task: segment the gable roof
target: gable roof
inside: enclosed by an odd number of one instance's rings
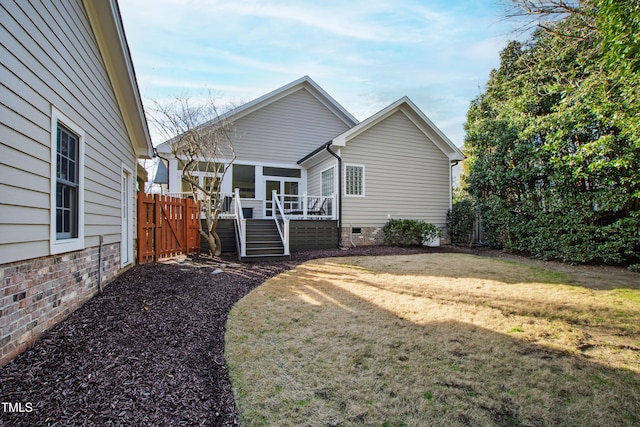
[[[335,137],[332,141],[332,145],[344,147],[348,141],[379,123],[397,112],[401,112],[431,141],[448,157],[450,161],[460,161],[465,159],[464,155],[446,135],[414,104],[409,98],[405,96],[352,128]]]
[[[352,127],[360,122],[326,92],[314,81],[308,76],[304,76],[292,82],[226,113],[221,116],[221,119],[232,117],[236,120],[264,107],[297,91],[305,89],[309,92],[348,126]]]
[[[92,0],[83,0],[84,7],[97,42],[109,78],[113,89],[135,153],[138,157],[147,158],[152,157],[153,149],[132,61],[126,39],[117,0],[96,1]]]
[[[320,102],[337,117],[349,127],[354,126],[360,122],[326,92],[314,81],[309,76],[305,76],[290,83],[229,111],[210,121],[199,126],[204,127],[210,126],[222,121],[227,120],[235,121],[261,109],[300,90],[305,90]],[[169,153],[170,150],[167,144],[171,139],[162,143],[156,148],[158,152]]]

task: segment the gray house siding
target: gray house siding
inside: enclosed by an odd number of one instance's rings
[[[334,188],[336,192],[338,191],[337,174],[337,161],[334,157],[330,157],[309,168],[308,170],[307,193],[310,195],[321,195],[321,172],[331,167],[335,167],[334,181]]]
[[[364,165],[364,197],[343,195],[343,226],[364,227],[382,227],[390,217],[395,218],[424,220],[444,228],[446,219],[446,213],[450,206],[450,164],[446,155],[439,149],[409,120],[405,114],[399,111],[349,141],[342,150],[343,168],[347,165]]]
[[[49,255],[51,127],[52,105],[85,132],[84,205],[84,226],[85,247],[98,246],[98,235],[104,235],[105,245],[121,241],[121,168],[123,164],[136,174],[135,155],[113,91],[83,6],[80,1],[45,2],[36,8],[26,1],[3,1],[0,5],[0,77],[0,216],[0,263]]]
[[[238,160],[266,162],[270,163],[295,165],[298,160],[335,136],[347,130],[349,127],[304,87],[290,94],[233,122],[233,144]]]

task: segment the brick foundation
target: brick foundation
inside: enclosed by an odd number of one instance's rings
[[[351,240],[350,238],[350,227],[342,227],[342,242],[343,246],[347,247],[351,246],[351,241],[357,246],[363,246],[380,245],[384,244],[384,233],[382,227],[360,227],[360,233],[355,233],[351,234]]]
[[[360,233],[352,233],[350,238],[350,227],[342,227],[342,245],[346,247],[351,246],[351,240],[357,246],[384,245],[384,233],[382,227],[360,227]],[[439,246],[442,244],[451,244],[445,229],[442,232],[442,237],[433,242],[431,246]]]
[[[98,279],[99,251],[98,246],[84,250],[47,257],[33,259],[0,265],[0,366],[4,365],[30,346],[43,332],[65,318],[98,292]],[[102,246],[102,283],[104,284],[113,279],[120,271],[120,244],[116,243]]]

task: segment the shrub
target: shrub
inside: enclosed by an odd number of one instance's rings
[[[447,229],[452,243],[456,243],[471,244],[473,239],[473,234],[474,224],[476,217],[476,210],[473,201],[469,199],[463,199],[454,203],[451,209],[447,213]]]
[[[417,220],[397,219],[390,219],[383,228],[384,236],[384,242],[389,245],[396,246],[405,246],[426,245],[441,235],[440,230],[436,225]]]

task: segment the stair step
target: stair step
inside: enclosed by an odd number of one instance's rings
[[[246,223],[246,256],[239,258],[243,261],[260,261],[289,260],[290,256],[284,254],[284,246],[274,220],[259,220],[249,219]]]
[[[247,247],[246,250],[247,255],[283,255],[284,251],[282,247],[278,248],[251,248]]]
[[[258,243],[256,244],[248,241],[247,245],[247,249],[261,249],[270,248],[274,249],[278,248],[281,250],[283,249],[283,245],[282,242],[268,242]]]
[[[279,240],[263,241],[256,241],[248,240],[247,242],[247,246],[248,248],[253,247],[283,247],[283,243]]]
[[[259,233],[247,230],[247,237],[272,237],[277,239],[281,238],[278,232]]]
[[[248,255],[244,257],[240,257],[241,261],[249,262],[272,261],[285,261],[291,259],[290,255],[274,254],[263,254],[261,255]]]

